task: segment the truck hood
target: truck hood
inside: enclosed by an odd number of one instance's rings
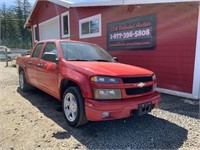
[[[69,67],[72,69],[90,76],[94,75],[98,75],[115,76],[135,76],[152,75],[153,73],[153,72],[146,69],[134,66],[124,64],[120,63],[110,62],[81,62],[75,61],[77,62],[67,62],[67,67]]]

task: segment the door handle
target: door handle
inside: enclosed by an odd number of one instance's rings
[[[43,64],[42,63],[38,63],[38,67],[43,67]]]
[[[30,61],[28,61],[28,64],[31,65],[33,63]]]

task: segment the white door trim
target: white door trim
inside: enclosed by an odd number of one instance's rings
[[[42,34],[41,30],[41,26],[50,22],[54,20],[57,20],[58,21],[59,35],[59,39],[60,37],[60,21],[59,17],[61,16],[58,16],[60,15],[56,16],[45,21],[38,24],[39,26],[39,37],[40,35],[39,39],[41,39],[42,35],[40,34]]]
[[[56,16],[47,20],[40,23],[39,22],[39,26],[50,22],[57,19],[59,20],[59,16],[60,15]]]
[[[191,99],[198,99],[192,95],[194,94],[188,93],[177,91],[166,89],[161,88],[157,88],[156,91],[158,91],[158,92],[171,95],[183,97]]]
[[[194,97],[198,99],[199,97],[200,99],[200,7],[199,5],[198,20],[197,35],[196,41],[196,45],[195,60],[194,69],[193,84],[193,89],[192,93]]]

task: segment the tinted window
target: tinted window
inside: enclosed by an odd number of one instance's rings
[[[43,43],[38,43],[40,44],[36,44],[38,45],[36,46],[32,55],[32,57],[38,58],[39,56],[39,54],[42,48]]]
[[[67,15],[63,17],[63,23],[64,31],[64,35],[69,34],[68,29],[68,15]]]
[[[47,43],[43,53],[42,59],[44,56],[45,51],[46,52],[50,52],[55,54],[58,59],[58,53],[57,48],[55,44],[56,43]]]
[[[82,28],[82,32],[81,30],[82,34],[89,34],[90,33],[89,30],[89,22],[85,22],[87,23],[83,23],[81,24]]]

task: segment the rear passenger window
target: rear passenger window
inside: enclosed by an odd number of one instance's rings
[[[57,48],[55,44],[56,43],[50,42],[48,43],[47,43],[43,53],[42,59],[44,56],[45,51],[46,52],[50,52],[55,54],[58,59],[58,53]]]
[[[32,57],[37,58],[39,58],[39,54],[42,48],[43,43],[38,43],[40,44],[36,44],[38,45],[36,46],[32,55]]]

